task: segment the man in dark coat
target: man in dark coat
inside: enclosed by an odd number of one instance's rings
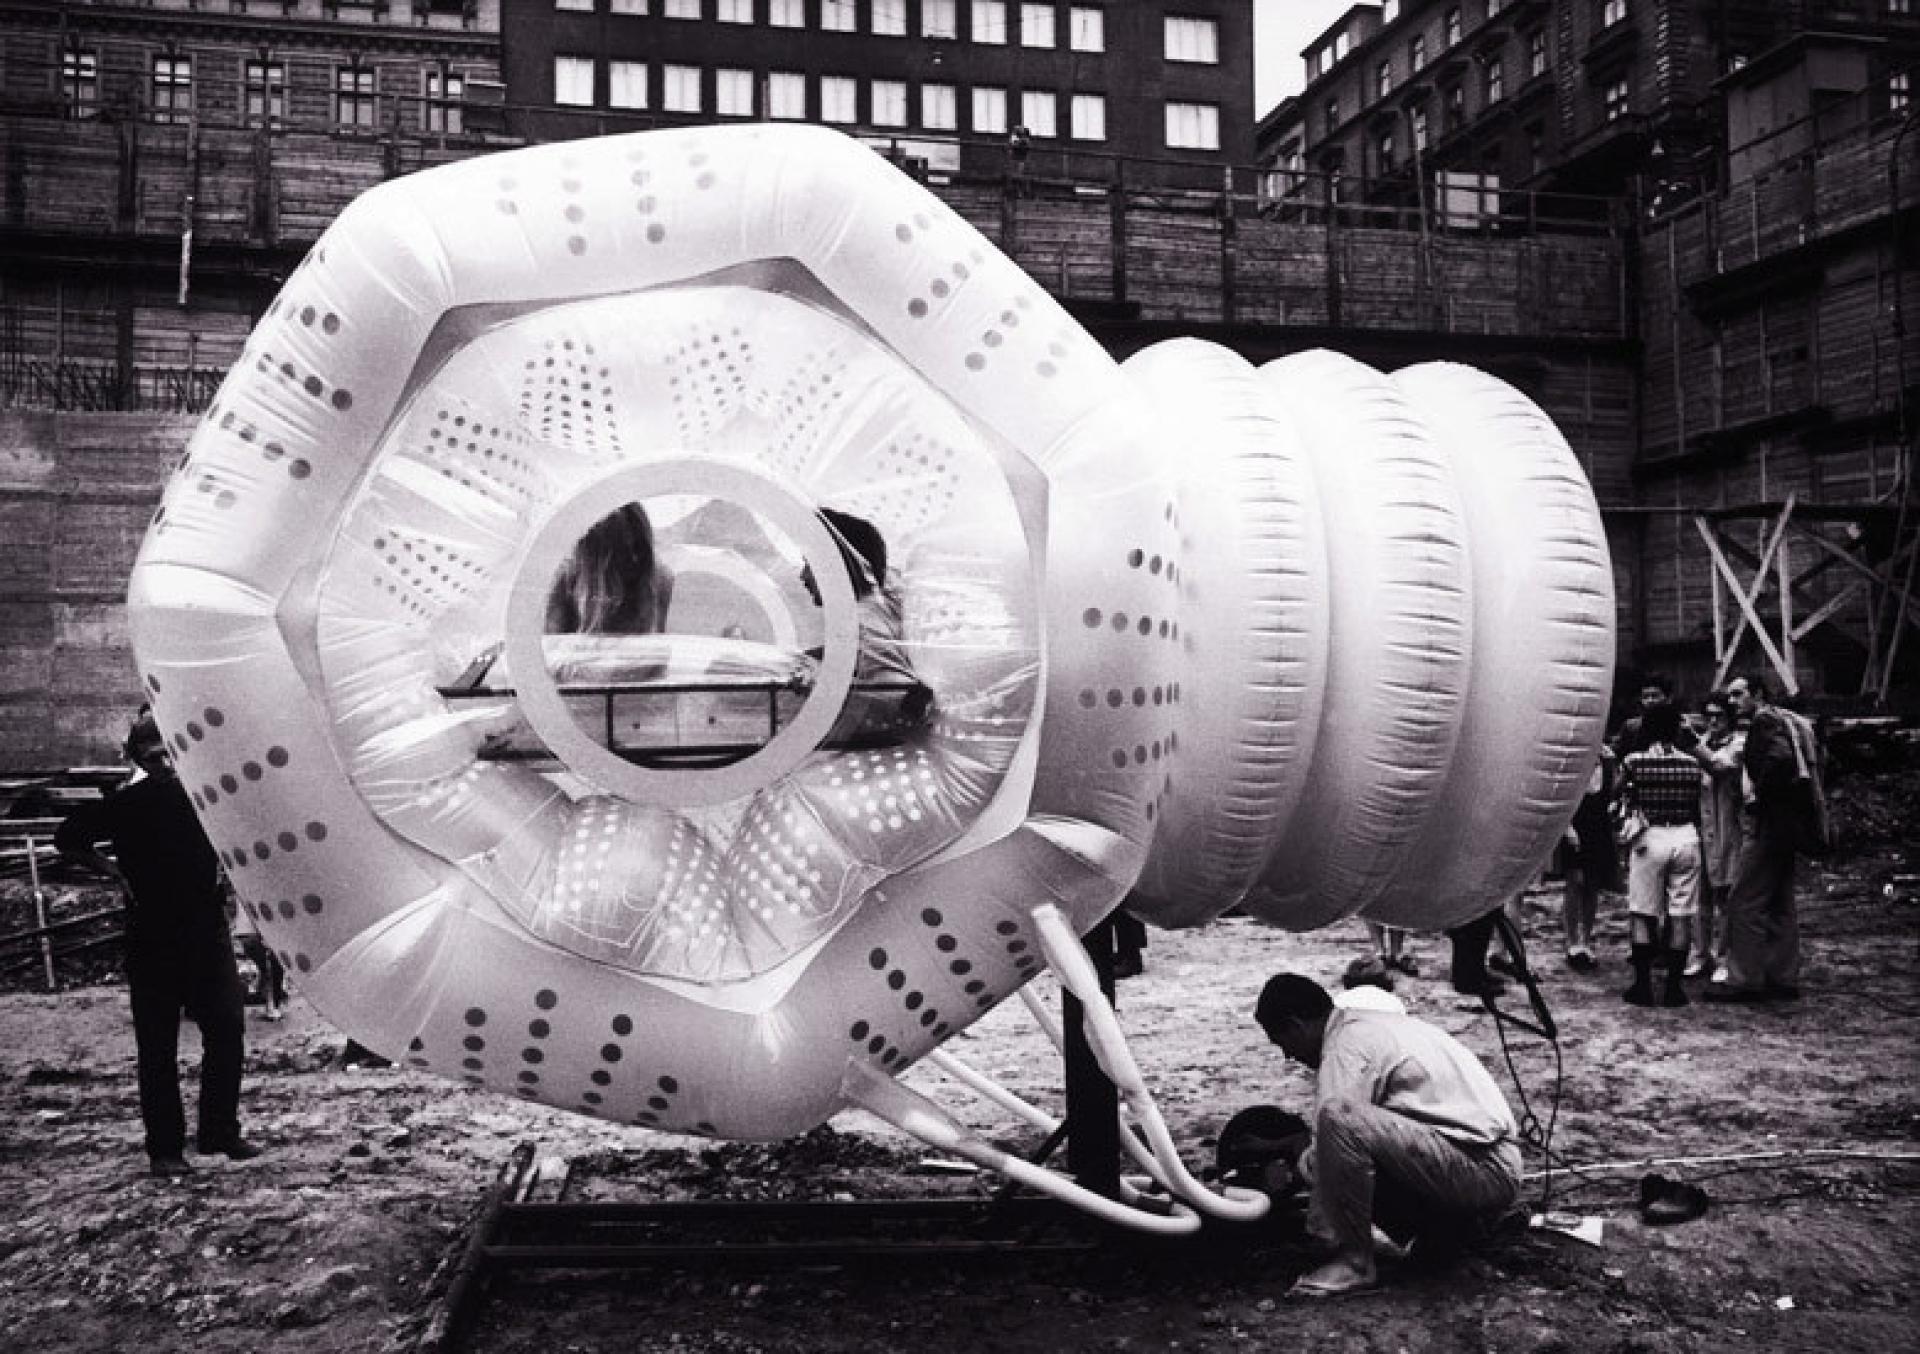
[[[242,1161],[260,1154],[242,1135],[238,1118],[244,1035],[243,992],[223,901],[221,865],[170,762],[163,737],[150,714],[143,712],[128,735],[125,755],[145,774],[101,801],[75,810],[58,828],[54,841],[61,854],[93,865],[121,881],[129,893],[127,968],[135,1030],[141,1110],[152,1173],[162,1176],[186,1175],[184,1115],[177,1062],[181,1011],[198,1023],[203,1044],[196,1149]],[[97,851],[103,841],[113,846],[118,867]]]
[[[1796,857],[1809,805],[1800,788],[1818,753],[1808,745],[1795,750],[1797,716],[1771,705],[1760,679],[1737,677],[1726,685],[1727,700],[1748,727],[1741,759],[1746,790],[1745,833],[1726,902],[1726,979],[1711,983],[1704,995],[1713,1002],[1791,1001],[1799,997],[1800,940],[1795,893]]]

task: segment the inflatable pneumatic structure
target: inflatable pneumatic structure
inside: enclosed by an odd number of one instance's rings
[[[1444,363],[1384,375],[1326,351],[1253,367],[1221,347],[1175,340],[1117,365],[1038,287],[945,205],[853,141],[816,128],[745,127],[642,134],[504,153],[419,174],[368,192],[328,231],[258,325],[169,487],[129,585],[136,662],[186,784],[245,904],[315,1006],[368,1047],[451,1077],[611,1120],[732,1138],[787,1136],[858,1104],[941,1146],[1134,1225],[1172,1231],[1261,1205],[1207,1194],[1183,1172],[1076,939],[1122,901],[1160,926],[1198,926],[1236,904],[1297,930],[1353,915],[1433,929],[1477,915],[1522,884],[1551,848],[1586,783],[1611,683],[1613,591],[1599,515],[1576,459],[1540,410],[1492,377]],[[575,717],[547,662],[541,609],[560,560],[597,517],[624,500],[646,503],[685,596],[749,598],[776,642],[819,642],[819,668],[795,718],[745,760],[699,770],[661,769],[615,755]],[[1049,965],[1089,1003],[1097,1051],[1126,1094],[1129,1149],[1184,1202],[1157,1212],[1094,1197],[971,1136],[895,1076],[923,1058],[1007,1101],[939,1046]],[[928,720],[884,747],[819,746],[846,698],[861,644],[852,583],[816,508],[865,516],[885,534],[900,602],[899,648],[934,696]],[[442,694],[473,654],[504,644],[515,709],[559,759],[548,771],[483,755],[502,711]],[[690,539],[686,503],[753,523],[771,550]],[[797,623],[781,600],[801,559],[819,582],[821,610]]]

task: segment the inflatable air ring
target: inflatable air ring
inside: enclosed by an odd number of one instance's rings
[[[1543,415],[1489,377],[1392,380],[1325,353],[1258,371],[1218,347],[1183,340],[1118,366],[1048,296],[942,202],[843,135],[805,126],[732,126],[571,142],[474,159],[381,185],[343,212],[266,313],[192,440],[136,562],[128,603],[137,665],[195,804],[245,904],[315,1006],[369,1048],[457,1080],[620,1122],[740,1139],[789,1135],[860,1103],[951,1149],[1002,1165],[894,1079],[1050,964],[1084,987],[1071,942],[1123,901],[1159,925],[1197,925],[1242,901],[1281,924],[1306,928],[1377,904],[1442,925],[1515,870],[1577,802],[1610,682],[1611,584],[1592,494]],[[638,504],[677,579],[658,634],[555,634],[546,604],[584,532]],[[695,640],[775,653],[758,671],[778,725],[740,756],[674,762],[725,715],[615,709],[636,687],[714,677]],[[875,743],[841,740],[843,706],[884,643],[930,693],[925,718]],[[1418,898],[1405,885],[1467,800],[1476,815],[1525,808],[1493,871],[1435,872],[1446,888]],[[1550,527],[1486,529],[1475,438],[1506,438],[1496,484],[1546,476]],[[886,544],[885,589],[862,597],[830,520],[869,522]],[[1504,698],[1544,713],[1499,724],[1524,746],[1463,764],[1459,746]],[[1479,648],[1476,627],[1553,613],[1538,642]],[[1496,605],[1475,592],[1552,559],[1556,584]],[[1110,1064],[1138,1083],[1109,1011],[1096,1011]],[[539,759],[501,759],[506,725],[538,743]],[[1129,1088],[1128,1102],[1156,1154],[1168,1136]]]

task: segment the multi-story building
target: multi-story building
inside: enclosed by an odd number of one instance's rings
[[[1264,118],[1257,137],[1278,216],[1319,212],[1361,224],[1418,222],[1425,248],[1443,253],[1460,229],[1527,231],[1537,208],[1565,215],[1569,202],[1599,201],[1630,239],[1635,264],[1621,276],[1635,337],[1630,406],[1618,411],[1633,431],[1629,476],[1602,499],[1623,571],[1623,666],[1658,665],[1703,688],[1737,662],[1766,664],[1785,688],[1886,696],[1915,660],[1900,631],[1920,620],[1901,570],[1920,545],[1912,494],[1920,432],[1920,267],[1913,224],[1920,202],[1920,113],[1912,88],[1920,66],[1920,4],[1912,0],[1811,0],[1763,4],[1718,0],[1391,0],[1354,6],[1306,49],[1307,86]]]
[[[1252,161],[1252,41],[1250,0],[1130,0],[1126,3],[1006,3],[1001,0],[502,0],[507,94],[518,127],[539,139],[661,125],[753,119],[810,121],[840,127],[923,165],[929,173],[1004,172],[1011,154],[1033,174],[1106,181],[1121,162],[1130,182],[1179,181],[1217,187],[1225,167]]]
[[[1264,117],[1257,133],[1261,163],[1292,176],[1279,184],[1283,193],[1337,177],[1339,197],[1352,202],[1393,202],[1410,198],[1416,183],[1542,190],[1580,194],[1671,193],[1677,185],[1703,186],[1717,164],[1721,80],[1797,34],[1814,31],[1849,44],[1859,58],[1858,87],[1881,83],[1908,67],[1920,50],[1920,7],[1911,0],[1803,0],[1765,4],[1718,0],[1388,0],[1354,6],[1304,50],[1308,82],[1297,99]]]
[[[423,162],[471,152],[489,110],[469,107],[477,91],[500,89],[499,0],[219,0],[0,0],[0,116],[6,123],[6,167],[0,223],[0,374],[9,382],[34,378],[34,363],[71,358],[64,378],[100,385],[107,408],[140,402],[134,388],[146,380],[183,380],[209,385],[238,351],[253,318],[338,204],[344,186],[364,187]],[[97,184],[103,177],[115,185],[104,212]]]

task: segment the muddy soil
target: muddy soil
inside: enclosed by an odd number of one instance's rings
[[[701,1264],[617,1276],[538,1273],[493,1284],[465,1347],[488,1354],[624,1351],[1016,1351],[1330,1348],[1376,1351],[1887,1351],[1920,1347],[1920,1094],[1916,1094],[1920,940],[1912,777],[1853,792],[1853,847],[1801,881],[1809,960],[1805,998],[1796,1004],[1648,1011],[1623,1005],[1625,930],[1618,906],[1608,909],[1601,970],[1579,976],[1558,963],[1556,885],[1528,894],[1527,941],[1562,1032],[1558,1049],[1516,1030],[1504,1055],[1495,1021],[1445,983],[1445,940],[1416,938],[1423,977],[1400,982],[1411,1008],[1463,1037],[1550,1140],[1557,1173],[1529,1183],[1529,1203],[1599,1222],[1599,1245],[1531,1229],[1441,1268],[1389,1267],[1383,1292],[1325,1306],[1284,1297],[1309,1256],[1282,1232],[1227,1233],[1175,1248],[1108,1247],[1091,1254],[928,1258],[738,1268]],[[57,993],[0,993],[0,1351],[359,1353],[410,1350],[431,1317],[476,1204],[520,1142],[537,1143],[544,1191],[585,1199],[986,1197],[994,1181],[940,1172],[928,1150],[856,1115],[790,1144],[718,1145],[583,1120],[394,1069],[341,1068],[342,1038],[299,1000],[283,1024],[250,1015],[244,1115],[268,1154],[243,1165],[205,1159],[186,1182],[150,1180],[141,1153],[125,991],[111,980]],[[1264,977],[1289,967],[1332,981],[1367,942],[1357,922],[1302,938],[1231,919],[1193,933],[1153,935],[1146,974],[1121,986],[1121,1017],[1175,1134],[1198,1165],[1228,1114],[1255,1101],[1305,1105],[1310,1083],[1264,1044],[1247,1017]],[[1060,1109],[1059,1065],[1018,1003],[1008,1004],[948,1046],[973,1065],[1045,1107]],[[1711,1196],[1706,1216],[1678,1226],[1646,1227],[1636,1217],[1637,1185],[1648,1158]],[[923,1067],[907,1079],[1005,1145],[1031,1151],[1040,1135]]]

